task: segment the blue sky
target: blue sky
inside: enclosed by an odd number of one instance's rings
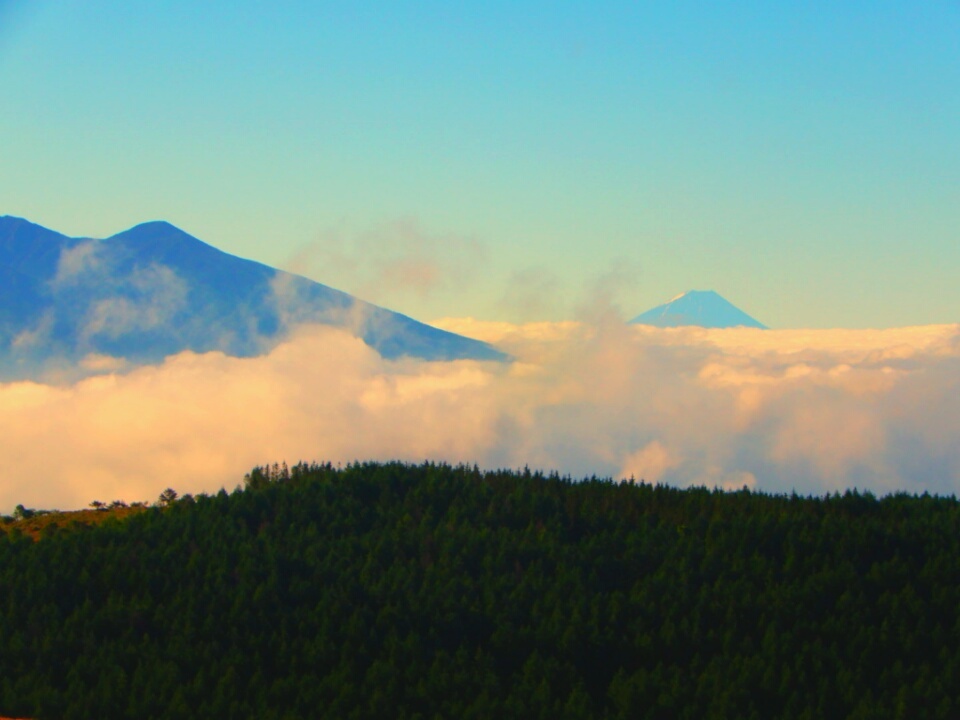
[[[960,321],[960,2],[737,3],[443,3],[205,2],[124,3],[101,0],[0,1],[0,214],[20,215],[71,235],[106,236],[144,220],[162,218],[229,252],[292,269],[425,320],[450,315],[513,320],[554,320],[574,316],[595,298],[609,296],[628,318],[689,288],[713,288],[765,323],[777,327],[884,327]]]

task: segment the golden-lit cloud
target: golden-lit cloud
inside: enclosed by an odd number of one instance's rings
[[[122,359],[90,356],[85,369],[101,374],[57,385],[23,382],[0,384],[1,510],[8,513],[16,503],[39,507],[80,507],[94,500],[149,500],[170,485],[182,493],[231,489],[254,464],[277,461],[430,460],[475,463],[485,467],[529,467],[676,484],[822,493],[854,486],[878,491],[956,492],[960,479],[960,325],[883,330],[772,331],[634,327],[611,321],[516,324],[445,318],[436,325],[495,343],[515,357],[514,363],[388,361],[344,330],[307,325],[265,356],[241,359],[218,353],[181,353],[158,365],[125,371]]]

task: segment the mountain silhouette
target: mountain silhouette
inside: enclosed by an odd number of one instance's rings
[[[223,252],[163,221],[144,223],[105,239],[72,238],[19,218],[0,216],[0,377],[11,379],[35,377],[52,362],[71,364],[92,354],[120,357],[133,364],[152,363],[187,349],[196,352],[219,351],[244,358],[266,353],[301,323],[318,323],[347,328],[389,360],[407,356],[429,360],[506,360],[506,356],[488,344],[432,327],[311,280]]]
[[[696,326],[708,328],[750,327],[763,329],[767,327],[754,319],[712,290],[702,291],[693,290],[678,296],[668,302],[653,308],[632,319],[631,323],[662,327]]]

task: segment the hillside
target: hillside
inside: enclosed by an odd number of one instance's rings
[[[79,718],[436,718],[955,718],[960,680],[960,504],[953,498],[848,494],[814,498],[673,488],[436,465],[365,464],[339,469],[326,465],[259,468],[247,475],[244,490],[187,498],[94,526],[63,527],[35,542],[20,533],[0,534],[0,714],[44,720]]]

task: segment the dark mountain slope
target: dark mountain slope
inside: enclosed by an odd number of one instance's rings
[[[44,305],[44,283],[55,275],[61,253],[83,241],[68,237],[18,218],[0,217],[0,332],[6,337],[16,333],[18,329],[34,324],[42,316]]]

